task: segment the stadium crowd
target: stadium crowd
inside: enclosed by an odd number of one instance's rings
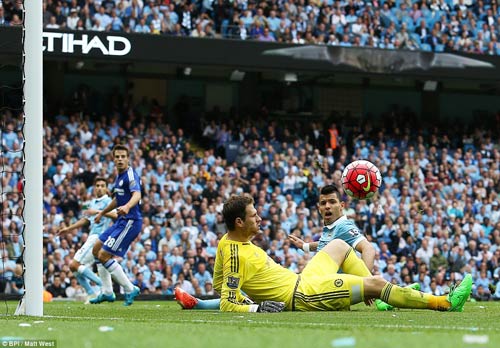
[[[307,241],[317,240],[322,232],[322,220],[316,208],[319,188],[328,183],[339,185],[342,168],[353,159],[367,159],[376,164],[382,173],[383,184],[378,195],[372,201],[353,201],[346,196],[345,214],[354,220],[377,251],[374,272],[392,282],[405,285],[418,281],[423,291],[441,294],[465,272],[472,273],[475,282],[474,297],[479,300],[500,299],[500,183],[499,114],[491,118],[491,124],[477,123],[472,127],[455,122],[451,125],[419,125],[411,111],[396,108],[385,114],[375,123],[369,118],[354,126],[349,123],[349,118],[338,115],[327,122],[283,122],[271,120],[264,107],[259,115],[222,117],[217,111],[208,113],[199,120],[200,129],[175,127],[169,120],[186,118],[187,107],[181,100],[167,115],[157,103],[145,98],[133,105],[128,98],[109,98],[113,112],[101,116],[80,111],[89,109],[89,99],[82,98],[64,110],[44,117],[44,284],[53,297],[77,297],[86,295],[76,282],[68,265],[88,236],[87,229],[78,229],[64,235],[58,235],[58,229],[78,221],[86,203],[92,196],[93,179],[98,176],[107,178],[111,188],[115,175],[111,152],[113,144],[124,143],[131,149],[131,163],[142,179],[143,190],[142,207],[144,222],[142,233],[121,262],[127,274],[145,293],[170,295],[176,285],[197,296],[213,295],[212,276],[217,242],[225,232],[221,211],[224,200],[231,194],[249,192],[255,199],[263,233],[255,242],[262,246],[274,260],[299,273],[311,256],[290,243],[286,235],[293,234]],[[3,201],[3,235],[0,248],[2,252],[2,291],[13,293],[21,291],[22,279],[14,274],[15,260],[19,260],[22,252],[23,206],[19,169],[22,165],[22,117],[8,110],[2,110],[5,123],[2,129],[3,167],[2,186],[7,198]],[[228,143],[239,145],[233,161],[229,160]]]
[[[266,1],[244,0],[233,1],[223,0],[175,1],[163,0],[43,0],[43,26],[48,29],[88,30],[115,32],[142,33],[212,38],[216,37],[304,44],[318,44],[375,47],[387,49],[403,49],[443,52],[461,51],[470,53],[500,55],[500,19],[497,0],[432,0],[428,1],[398,0],[363,1],[359,0],[327,0],[323,1],[307,0],[274,0]],[[0,8],[0,25],[22,25],[22,2],[15,0],[2,0]]]

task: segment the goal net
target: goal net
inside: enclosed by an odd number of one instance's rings
[[[0,29],[3,38],[0,43],[0,106],[1,180],[0,195],[2,231],[0,238],[0,293],[6,300],[23,297],[16,314],[43,315],[42,291],[43,290],[42,269],[42,129],[42,4],[41,0],[26,1],[18,0],[0,1],[1,15]],[[9,307],[6,302],[6,315]]]

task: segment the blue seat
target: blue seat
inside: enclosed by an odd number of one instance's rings
[[[406,16],[402,18],[402,22],[406,24],[408,31],[410,32],[414,31],[415,25],[412,18],[408,16]]]
[[[421,49],[424,51],[428,52],[432,52],[432,48],[429,44],[425,43],[422,43],[421,45]]]
[[[440,10],[438,12],[437,10],[434,17],[439,19],[439,21],[444,14],[446,17],[447,13],[444,11]]]
[[[384,15],[381,15],[381,22],[382,26],[386,28],[389,27],[392,21],[393,20],[389,17]]]
[[[421,44],[421,40],[420,36],[416,33],[411,33],[410,36],[414,41],[420,45]]]
[[[440,44],[439,44],[435,46],[435,52],[444,52],[444,45]]]
[[[417,34],[417,37],[411,36],[412,42],[416,45],[417,49],[421,50],[421,44],[420,39]]]
[[[365,45],[367,41],[369,36],[371,36],[367,33],[364,33],[361,35],[360,42],[363,47]]]

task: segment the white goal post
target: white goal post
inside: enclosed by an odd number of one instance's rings
[[[43,197],[43,101],[43,61],[42,36],[43,32],[42,11],[42,0],[24,0],[25,13],[24,18],[24,45],[23,49],[24,59],[24,107],[25,127],[24,170],[25,174],[24,191],[25,200],[24,205],[25,222],[24,239],[25,243],[24,258],[25,271],[24,276],[25,293],[24,298],[25,314],[32,316],[43,316],[43,211],[42,207]]]

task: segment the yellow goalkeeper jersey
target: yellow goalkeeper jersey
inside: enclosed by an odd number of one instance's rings
[[[214,288],[221,296],[220,311],[243,312],[256,311],[257,305],[248,304],[247,298],[241,294],[241,290],[257,303],[267,300],[280,301],[285,302],[287,310],[291,310],[293,294],[298,280],[298,275],[278,264],[267,255],[265,251],[250,242],[239,242],[228,240],[226,234],[221,239],[218,246],[214,271]]]

